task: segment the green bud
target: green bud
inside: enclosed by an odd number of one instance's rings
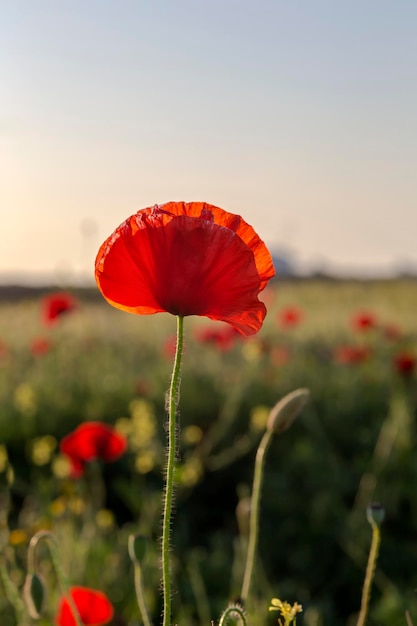
[[[26,578],[23,589],[23,597],[29,614],[32,619],[39,619],[41,616],[44,604],[45,596],[45,591],[44,584],[40,576],[35,573],[26,575]]]
[[[385,510],[383,506],[379,503],[375,503],[368,504],[367,511],[367,518],[370,524],[380,527],[385,517]]]
[[[135,534],[130,534],[128,541],[128,549],[129,555],[133,563],[141,564],[145,556],[147,547],[148,541],[147,537],[141,535]]]
[[[282,433],[290,427],[309,400],[310,392],[307,388],[300,388],[288,394],[277,403],[270,412],[267,423],[267,430],[272,431],[276,434]]]

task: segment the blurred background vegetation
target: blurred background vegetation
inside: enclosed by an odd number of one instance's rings
[[[365,512],[369,501],[380,501],[387,510],[369,620],[375,623],[405,624],[405,610],[417,616],[417,577],[416,420],[417,392],[414,363],[417,352],[417,286],[414,280],[368,281],[310,280],[278,281],[262,295],[269,311],[261,332],[253,338],[225,342],[206,333],[207,329],[221,332],[222,325],[203,318],[187,318],[180,410],[181,429],[174,520],[172,529],[175,623],[190,626],[209,623],[240,593],[254,458],[270,409],[280,397],[300,386],[311,389],[311,401],[290,430],[275,438],[267,456],[261,508],[259,551],[254,586],[257,625],[276,624],[277,616],[267,611],[271,597],[302,603],[304,610],[297,620],[307,626],[348,624],[358,611],[371,534]],[[72,584],[99,588],[107,593],[115,607],[114,625],[140,624],[134,596],[132,567],[126,550],[129,532],[140,532],[150,537],[145,577],[147,599],[156,623],[160,612],[159,581],[159,543],[165,432],[165,396],[171,372],[175,319],[167,314],[139,318],[113,309],[92,289],[72,290],[76,307],[47,326],[41,321],[44,292],[3,290],[0,305],[0,470],[4,473],[6,452],[14,472],[8,516],[9,534],[5,551],[9,575],[19,588],[24,582],[27,545],[32,534],[42,528],[52,529],[59,541],[63,563]],[[81,423],[90,419],[111,423],[129,438],[128,454],[108,465],[91,464],[82,480],[71,480],[58,441]],[[40,563],[50,591],[50,615],[58,594],[46,552]],[[4,626],[15,624],[15,618],[0,581],[0,612]]]

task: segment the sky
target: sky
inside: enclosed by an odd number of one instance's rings
[[[410,0],[80,0],[15,0],[3,3],[0,32],[0,224],[3,235],[0,250],[0,277],[53,275],[63,280],[93,280],[94,259],[100,245],[120,223],[139,209],[172,200],[205,201],[244,216],[273,251],[287,255],[299,272],[322,269],[338,274],[385,273],[417,267],[417,3]]]

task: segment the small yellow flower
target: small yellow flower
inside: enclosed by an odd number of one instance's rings
[[[47,464],[51,461],[52,455],[57,446],[57,442],[54,436],[47,435],[34,439],[31,443],[31,455],[33,463],[38,466],[42,466]]]
[[[29,417],[33,416],[36,412],[37,408],[37,400],[35,392],[29,384],[23,383],[16,387],[13,397],[13,402],[15,407],[19,410],[21,414]]]
[[[203,431],[199,426],[195,425],[191,425],[186,427],[182,431],[182,438],[184,443],[188,445],[194,445],[200,442],[203,436]]]
[[[104,530],[108,530],[112,528],[115,522],[114,515],[111,510],[105,509],[100,509],[96,514],[96,522],[98,527]]]
[[[146,474],[150,472],[154,469],[156,464],[154,455],[151,450],[143,450],[138,453],[135,458],[135,469],[138,473],[142,474]]]
[[[10,531],[9,538],[9,544],[13,546],[21,545],[26,543],[28,541],[28,537],[27,533],[23,530],[19,529],[15,529],[15,530]]]
[[[282,619],[278,619],[278,623],[282,626],[290,626],[294,622],[296,622],[296,617],[297,613],[302,612],[302,606],[296,602],[291,606],[288,602],[284,602],[277,598],[273,598],[271,601],[271,606],[269,607],[269,611],[273,611],[276,610],[280,611]]]
[[[267,406],[259,405],[252,409],[250,416],[250,425],[252,430],[257,431],[263,431],[266,427],[270,410]]]

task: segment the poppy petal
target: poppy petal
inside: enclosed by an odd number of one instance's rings
[[[112,619],[114,612],[112,604],[104,593],[100,591],[84,587],[71,587],[70,592],[71,596],[78,610],[82,623],[86,626],[100,626],[106,624]],[[71,610],[67,597],[63,597],[60,602],[55,620],[56,626],[76,626],[76,622]]]
[[[272,259],[265,245],[252,228],[241,217],[204,203],[169,203],[140,211],[126,220],[102,245],[96,258],[96,281],[103,295],[114,307],[136,314],[150,314],[164,311],[180,316],[199,315],[227,322],[244,335],[254,334],[261,326],[267,310],[257,297],[274,273]]]

